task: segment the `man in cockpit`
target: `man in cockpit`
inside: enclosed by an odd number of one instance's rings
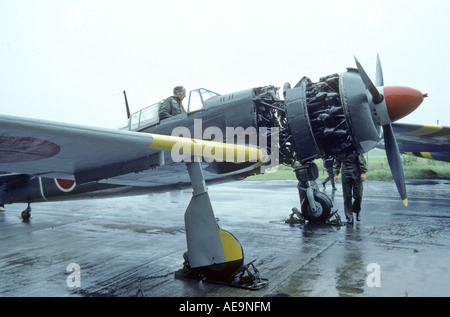
[[[173,96],[169,97],[164,100],[160,106],[159,112],[160,120],[164,119],[181,114],[185,114],[186,112],[183,106],[182,101],[186,95],[186,89],[182,86],[178,86],[173,89]]]

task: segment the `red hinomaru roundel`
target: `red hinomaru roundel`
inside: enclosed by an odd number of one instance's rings
[[[59,179],[55,179],[55,182],[57,186],[61,191],[65,192],[69,192],[73,190],[75,188],[76,184],[75,180],[69,180]]]

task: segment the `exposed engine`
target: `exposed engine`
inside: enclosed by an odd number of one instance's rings
[[[285,101],[274,98],[274,94],[260,93],[254,101],[257,106],[258,127],[266,127],[269,134],[272,127],[279,127],[279,152],[280,164],[287,164],[291,165],[296,161],[303,163],[320,157],[337,156],[342,156],[358,150],[345,116],[339,88],[339,74],[334,74],[321,78],[316,84],[305,76],[294,88],[287,90]],[[266,88],[275,89],[271,86]]]
[[[323,77],[316,83],[305,77],[293,88],[285,84],[285,101],[279,100],[276,88],[272,86],[256,89],[254,101],[257,109],[257,120],[259,127],[266,127],[269,134],[279,132],[279,162],[274,163],[293,165],[294,162],[299,162],[295,170],[299,183],[298,187],[302,206],[302,212],[317,215],[319,210],[322,218],[329,214],[331,201],[320,193],[315,182],[318,176],[317,167],[312,161],[317,158],[344,157],[351,153],[365,153],[373,148],[384,138],[387,158],[400,196],[406,206],[408,202],[400,154],[391,124],[415,110],[427,95],[409,87],[385,86],[380,62],[377,58],[377,69],[375,82],[372,82],[358,60],[354,58],[358,69],[349,68],[347,72]]]

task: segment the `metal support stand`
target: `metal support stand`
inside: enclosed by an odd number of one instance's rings
[[[214,214],[207,190],[206,184],[204,180],[203,173],[200,162],[187,163],[187,166],[193,189],[193,196],[185,213],[185,219],[186,235],[190,267],[192,268],[206,266],[226,262],[216,220]]]
[[[188,172],[192,183],[193,191],[193,195],[189,205],[185,213],[185,222],[187,246],[188,250],[184,255],[185,262],[183,269],[178,271],[174,276],[193,278],[205,281],[250,289],[259,289],[264,287],[268,283],[259,277],[259,273],[251,262],[248,266],[243,266],[243,251],[237,239],[231,234],[219,228],[212,207],[204,178],[200,161],[195,161],[191,163],[187,163]],[[250,265],[254,269],[252,274],[249,269]]]

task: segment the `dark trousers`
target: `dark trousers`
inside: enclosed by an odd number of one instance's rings
[[[357,213],[357,214],[361,211],[361,207],[363,191],[363,181],[359,178],[356,179],[351,177],[342,177],[342,186],[344,202],[344,208],[345,214],[347,219],[353,219],[353,213]],[[351,200],[354,199],[354,201]]]

